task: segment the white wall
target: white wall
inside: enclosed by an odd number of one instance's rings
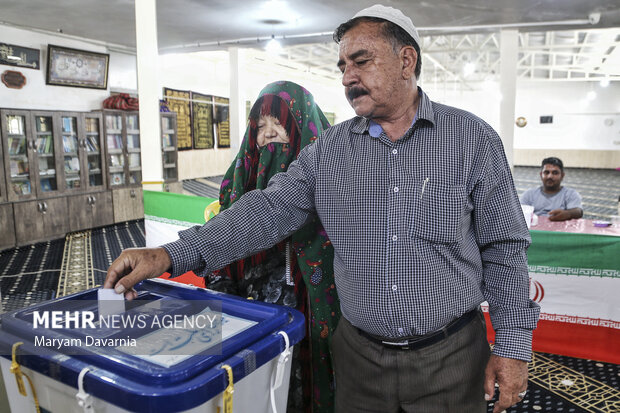
[[[599,82],[548,82],[544,84],[537,82],[520,82],[515,115],[525,117],[528,122],[526,126],[515,130],[515,148],[524,149],[547,149],[620,150],[620,83],[614,81],[606,88],[600,87]],[[539,117],[549,115],[553,116],[553,124],[539,124]],[[596,93],[594,100],[588,100],[587,96],[590,91]]]
[[[26,78],[26,85],[21,89],[10,89],[0,84],[0,106],[9,108],[88,111],[101,108],[102,102],[109,94],[109,90],[46,85],[47,51],[48,44],[102,53],[108,53],[106,46],[94,44],[62,36],[57,36],[0,25],[0,38],[2,42],[40,50],[40,70],[4,65],[0,65],[0,71],[9,70],[16,70],[22,73]],[[117,85],[124,88],[135,88],[135,57],[111,52],[108,89]],[[133,76],[126,73],[133,70]],[[132,58],[134,63],[132,69],[131,64]]]
[[[563,159],[565,165],[573,167],[598,168],[617,168],[620,164],[620,82],[613,82],[606,88],[601,87],[598,82],[547,82],[518,80],[517,87],[515,118],[522,116],[526,118],[528,124],[521,129],[515,125],[514,142],[514,165],[539,165],[541,160],[548,156],[557,156]],[[437,84],[430,82],[426,84],[422,81],[421,86],[433,100],[470,111],[486,121],[499,131],[499,106],[501,97],[498,84],[491,82],[480,85],[470,85],[474,90],[461,86]],[[540,124],[540,116],[553,116],[553,124]],[[596,93],[595,99],[588,99],[588,92]]]
[[[419,84],[430,99],[437,102],[469,111],[485,121],[496,130],[499,130],[499,113],[500,103],[499,82],[489,82],[482,85],[473,85],[470,87],[454,86],[454,84],[446,85],[431,82],[427,83],[422,78]]]

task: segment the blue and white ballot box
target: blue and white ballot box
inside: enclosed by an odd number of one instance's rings
[[[261,302],[255,302],[228,295],[164,280],[147,280],[137,286],[138,300],[124,301],[124,311],[108,312],[107,302],[97,301],[97,289],[86,291],[4,314],[0,328],[0,363],[12,413],[34,412],[38,404],[43,412],[239,412],[286,412],[292,346],[302,339],[305,333],[303,315],[296,310]]]

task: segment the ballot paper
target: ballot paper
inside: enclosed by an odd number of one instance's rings
[[[98,305],[99,317],[106,317],[125,312],[125,303],[124,294],[118,294],[112,289],[102,288],[98,290]]]

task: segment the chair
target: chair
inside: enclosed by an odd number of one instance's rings
[[[218,200],[212,202],[205,207],[204,214],[205,222],[209,221],[212,218],[219,213],[220,209],[220,204]]]

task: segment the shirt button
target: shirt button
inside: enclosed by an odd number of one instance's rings
[[[394,191],[395,193],[399,192],[399,188],[398,187],[394,187]]]
[[[393,291],[396,291],[397,289],[397,285],[393,285],[392,288]]]
[[[395,235],[393,235],[392,238],[393,241],[397,241],[398,239],[399,238]]]
[[[396,155],[398,153],[397,149],[393,149],[392,152],[392,154]]]
[[[398,331],[401,335],[404,331],[404,329],[402,328],[398,328]]]

